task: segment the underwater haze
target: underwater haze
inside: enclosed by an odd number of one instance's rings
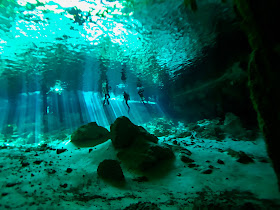
[[[208,48],[215,44],[215,38],[217,34],[215,21],[217,18],[230,20],[234,18],[233,10],[229,3],[224,5],[217,1],[202,1],[199,13],[187,12],[187,8],[183,1],[58,1],[1,1],[1,29],[0,34],[1,52],[1,90],[0,95],[2,115],[0,123],[0,129],[3,135],[10,135],[15,138],[33,134],[33,138],[24,143],[40,142],[44,133],[64,128],[72,131],[78,126],[95,120],[99,125],[107,127],[119,116],[128,116],[128,108],[123,102],[123,92],[126,91],[130,96],[131,111],[130,118],[137,124],[142,124],[156,117],[165,116],[161,107],[166,106],[165,86],[170,85],[169,80],[174,80],[181,75],[183,71],[189,71],[196,62],[205,56],[203,49]],[[109,87],[111,106],[102,106],[106,83]],[[141,97],[138,93],[139,89],[143,89],[142,98],[149,104],[145,107],[141,101]]]
[[[277,179],[266,150],[264,140],[258,127],[256,114],[251,103],[247,86],[248,76],[246,69],[248,64],[250,48],[247,38],[240,25],[240,15],[236,10],[233,0],[118,0],[0,0],[0,184],[0,209],[164,209],[280,209],[280,196],[277,186]]]

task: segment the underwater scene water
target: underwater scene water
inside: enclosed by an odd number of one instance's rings
[[[256,113],[251,102],[247,86],[248,74],[246,70],[249,60],[250,46],[240,23],[241,19],[233,0],[118,0],[0,0],[0,177],[1,183],[0,209],[167,209],[280,209],[280,195],[277,185],[277,178],[267,152],[264,138],[258,126]]]

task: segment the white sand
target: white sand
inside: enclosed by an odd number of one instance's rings
[[[64,148],[68,150],[60,154],[56,154],[56,150],[24,152],[26,148],[8,148],[0,150],[1,190],[0,209],[100,209],[123,209],[131,204],[141,201],[155,203],[162,209],[192,209],[193,201],[198,197],[197,193],[205,190],[211,194],[219,195],[219,192],[235,190],[239,192],[252,192],[256,199],[279,199],[280,195],[278,191],[276,177],[270,163],[265,163],[258,161],[262,158],[267,159],[264,143],[262,139],[252,142],[236,141],[228,140],[220,142],[213,140],[182,138],[177,140],[179,145],[173,145],[169,137],[161,137],[159,142],[166,142],[172,145],[176,158],[169,173],[157,179],[151,179],[147,182],[132,181],[139,176],[129,171],[122,165],[127,185],[122,189],[111,186],[99,178],[96,171],[99,163],[105,159],[116,159],[115,151],[110,140],[96,147],[89,153],[89,148],[78,149],[67,141],[63,142],[55,141],[48,145],[53,149]],[[229,156],[226,152],[222,152],[217,149],[225,149],[231,148],[237,151],[243,151],[254,158],[255,163],[245,164],[237,163],[236,158]],[[180,160],[179,155],[182,148],[186,148],[192,152],[191,157],[199,167],[190,168]],[[201,174],[204,170],[209,168],[209,164],[214,167],[212,174]],[[27,167],[22,167],[21,161],[30,163]],[[36,160],[44,160],[38,165],[32,162]],[[217,163],[218,158],[226,163],[222,165]],[[193,140],[194,145],[182,146],[184,142],[190,145]],[[66,172],[67,167],[74,170],[70,173]],[[6,187],[10,183],[15,183],[13,187]],[[52,170],[56,170],[54,174],[48,174]],[[67,187],[60,187],[67,183]],[[235,198],[225,198],[230,200]],[[238,200],[233,201],[238,204]]]

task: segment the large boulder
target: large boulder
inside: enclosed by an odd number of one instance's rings
[[[153,135],[148,133],[143,127],[135,125],[127,118],[127,117],[124,116],[117,118],[114,123],[110,126],[111,138],[114,147],[118,149],[125,148],[131,146],[136,140],[137,139],[143,139],[146,141],[154,142],[155,144],[158,140],[157,137]]]
[[[129,169],[136,170],[142,172],[147,172],[155,168],[160,164],[165,161],[172,159],[174,155],[171,149],[167,147],[151,142],[147,142],[143,141],[144,142],[137,141],[139,142],[136,142],[128,148],[119,150],[117,156]]]
[[[98,126],[96,122],[92,122],[78,128],[71,136],[71,142],[75,145],[79,147],[93,147],[106,141],[110,138],[110,132],[105,128],[101,126]]]
[[[172,159],[174,155],[171,149],[165,146],[158,144],[158,139],[153,135],[148,133],[143,127],[134,125],[128,118],[124,117],[119,117],[111,126],[111,137],[114,147],[118,150],[117,156],[128,168],[142,172],[146,172],[154,168],[159,165],[165,161]]]

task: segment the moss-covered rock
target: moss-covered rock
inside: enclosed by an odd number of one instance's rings
[[[71,136],[71,142],[75,145],[79,147],[93,147],[99,144],[103,143],[109,139],[110,139],[110,132],[105,128],[101,126],[98,126],[96,122],[92,122],[78,128]]]
[[[141,139],[146,141],[155,142],[155,144],[158,140],[157,137],[147,132],[143,127],[135,125],[127,118],[127,117],[124,116],[117,118],[114,123],[110,126],[111,138],[114,147],[118,149],[129,147],[131,145],[137,140],[135,139],[141,140]]]
[[[154,168],[164,161],[172,159],[174,155],[171,149],[165,146],[158,144],[158,139],[154,135],[150,134],[142,127],[134,125],[128,118],[124,117],[119,117],[111,126],[111,131],[113,146],[118,150],[117,156],[125,165],[127,167],[134,170],[142,172],[146,172]]]

